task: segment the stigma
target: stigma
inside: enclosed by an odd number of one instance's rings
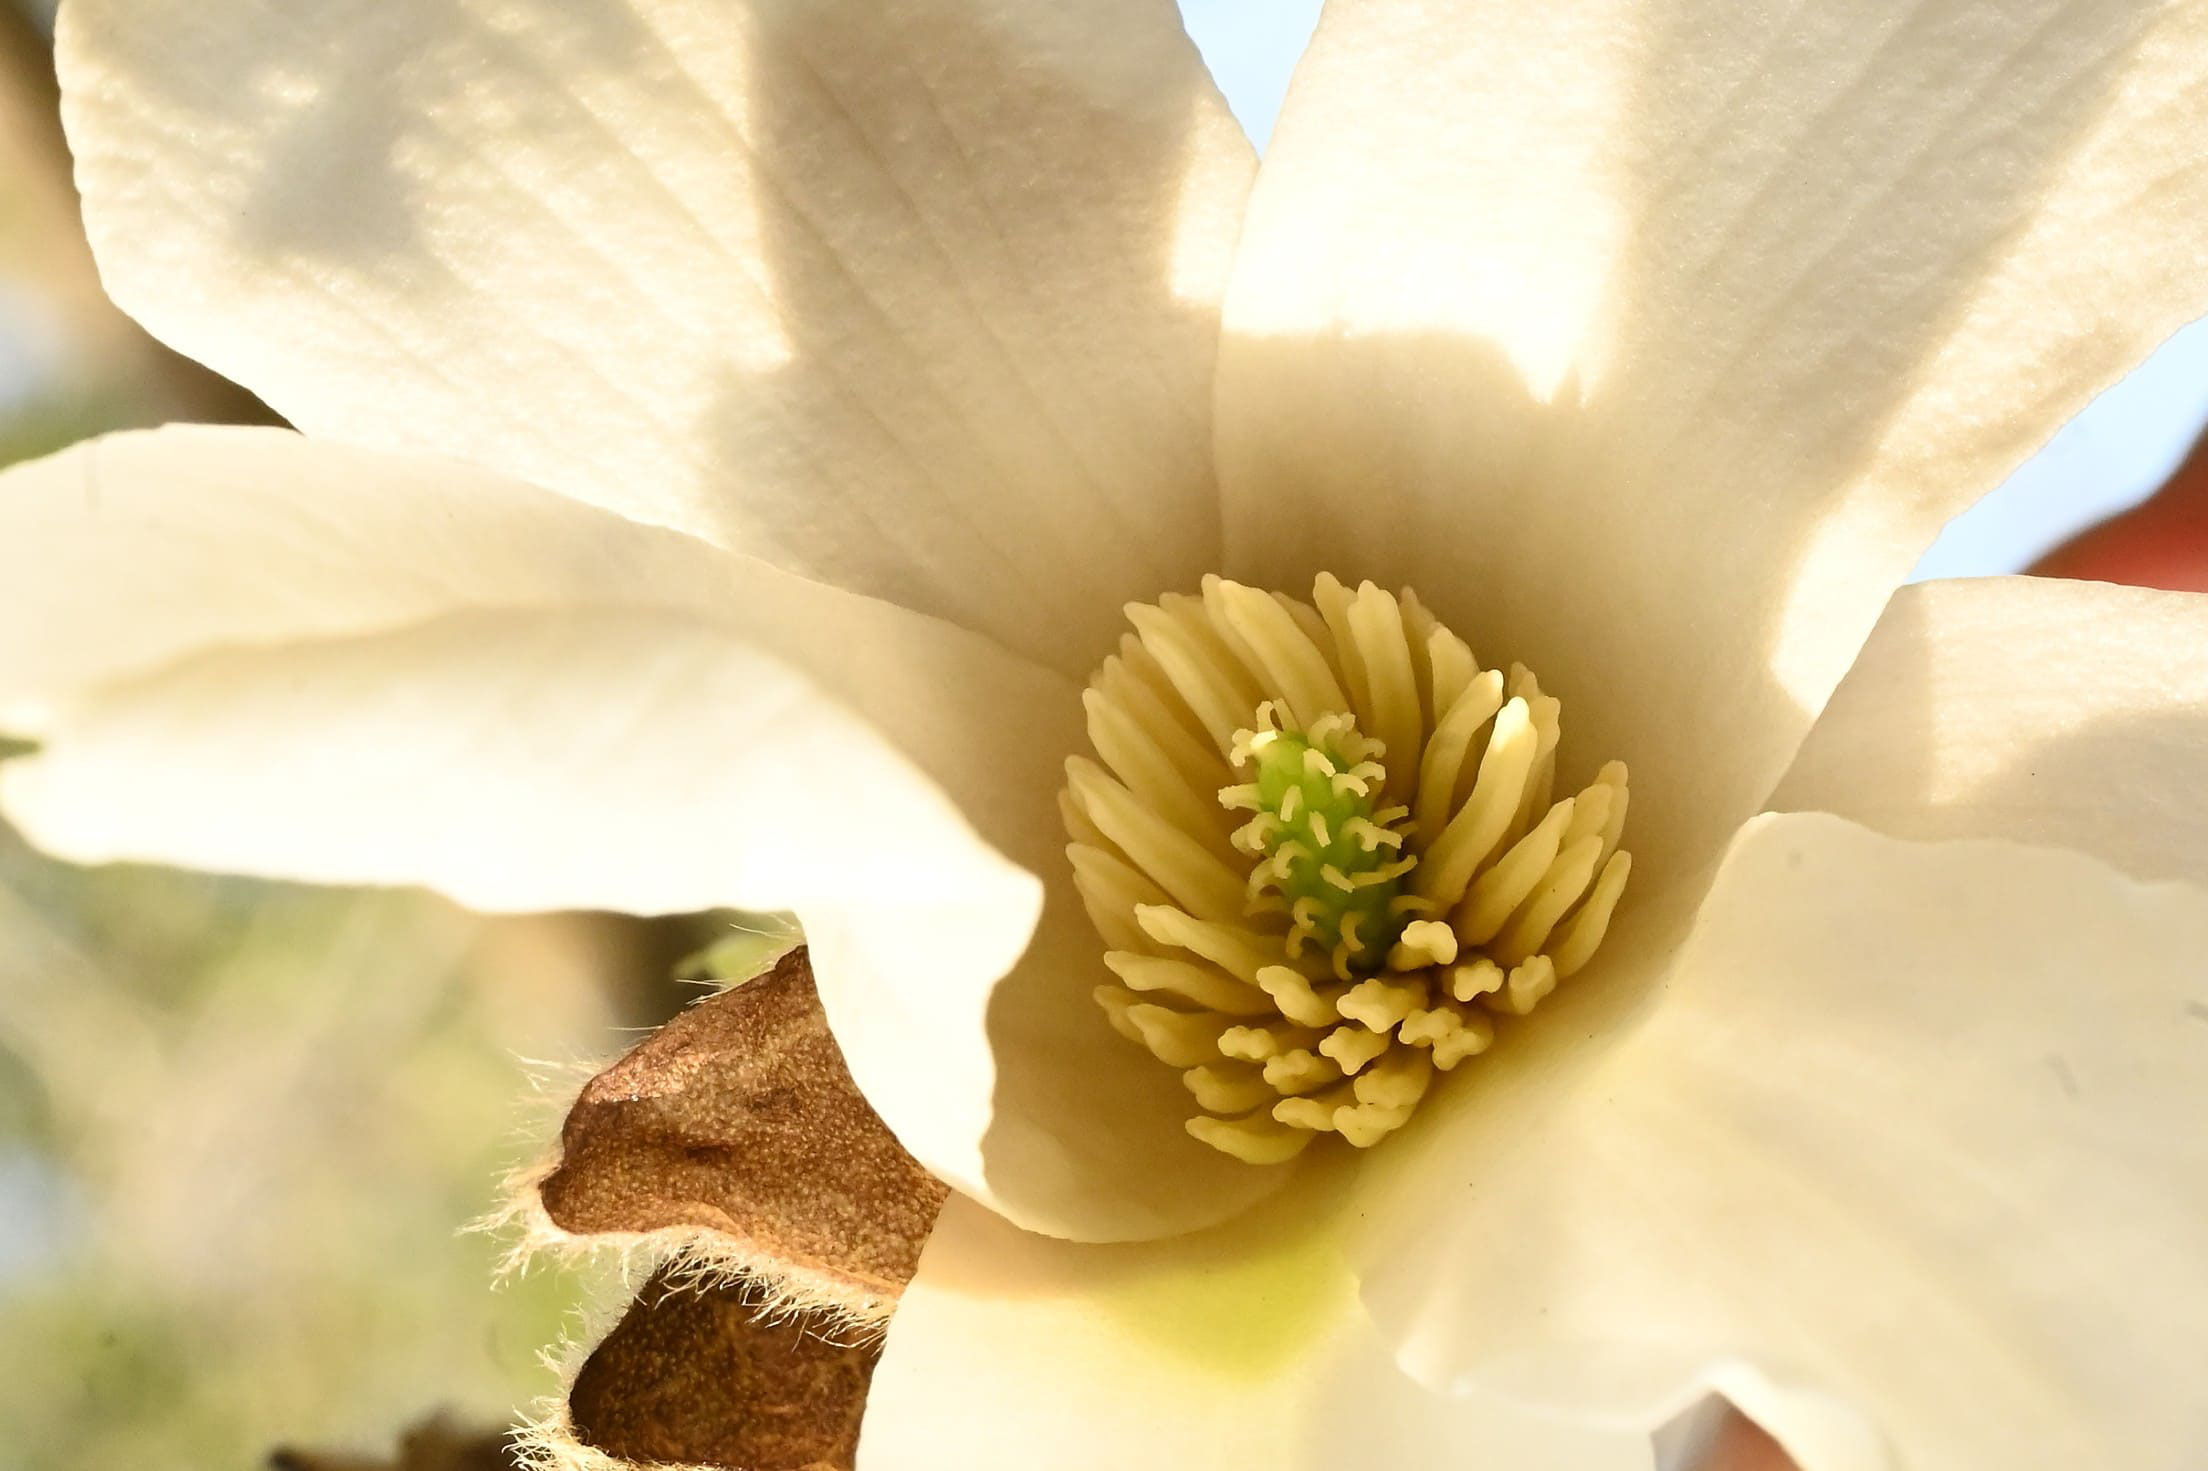
[[[1388,950],[1413,914],[1431,906],[1400,891],[1400,880],[1417,862],[1404,851],[1409,807],[1399,804],[1381,807],[1386,771],[1374,758],[1383,753],[1380,743],[1358,733],[1353,716],[1333,711],[1320,716],[1308,731],[1282,729],[1279,703],[1267,700],[1257,708],[1258,729],[1237,731],[1229,762],[1255,779],[1219,791],[1222,806],[1256,814],[1230,839],[1236,848],[1253,857],[1247,914],[1286,916],[1285,949],[1292,962],[1314,947],[1327,956],[1337,979],[1346,981]]]
[[[1414,596],[1319,576],[1309,602],[1208,577],[1201,592],[1128,608],[1132,628],[1083,694],[1095,758],[1072,757],[1062,802],[1075,881],[1117,981],[1094,992],[1111,1026],[1179,1073],[1192,1100],[1191,1135],[1252,1164],[1286,1161],[1323,1133],[1368,1148],[1406,1124],[1437,1079],[1479,1053],[1596,953],[1631,870],[1620,843],[1627,806],[1626,768],[1612,761],[1578,791],[1555,800],[1562,707],[1523,666],[1490,670]]]

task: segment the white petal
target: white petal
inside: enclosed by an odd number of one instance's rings
[[[765,572],[686,536],[647,527],[459,463],[351,449],[277,430],[173,426],[162,430],[111,435],[0,473],[0,580],[9,616],[0,623],[0,727],[36,735],[68,694],[214,646],[363,633],[471,606],[655,603],[741,613],[744,588]],[[788,589],[826,600],[790,577],[777,578]]]
[[[1767,804],[1778,810],[1825,810],[1909,839],[1996,837],[2080,849],[2139,876],[2208,879],[2208,596],[2050,579],[2004,578],[1922,584],[1901,588]]]
[[[59,56],[89,231],[111,294],[160,337],[253,388],[308,433],[458,457],[984,630],[1081,673],[1109,646],[1121,601],[1192,581],[1218,561],[1208,418],[1217,311],[1253,159],[1165,0],[691,3],[687,0],[387,0],[371,5],[263,0],[74,0],[62,17]]]
[[[1063,756],[1083,738],[1078,690],[1069,682],[937,620],[806,580],[457,463],[337,447],[276,430],[187,428],[114,435],[0,474],[0,571],[11,615],[0,628],[0,714],[13,730],[59,744],[70,734],[58,725],[73,700],[100,700],[102,686],[213,651],[305,644],[369,635],[467,608],[569,610],[658,606],[706,619],[762,656],[798,669],[918,765],[1000,850],[1036,864],[1064,841],[1052,804]],[[588,705],[599,668],[552,666],[544,696]],[[288,728],[272,725],[254,738],[280,746]]]
[[[1413,1471],[1474,1467],[1506,1471],[1646,1471],[1651,1461],[1647,1437],[1595,1431],[1536,1417],[1492,1396],[1432,1394],[1398,1372],[1367,1320],[1338,1261],[1293,1194],[1274,1207],[1205,1235],[1129,1249],[1071,1245],[1020,1233],[956,1196],[946,1208],[897,1312],[870,1389],[860,1442],[859,1471],[961,1471],[970,1467],[1049,1467],[1056,1471],[1122,1471],[1143,1467],[1239,1471],[1325,1471],[1364,1466]]]
[[[948,800],[864,724],[822,698],[805,680],[722,628],[671,613],[609,610],[511,611],[475,609],[372,634],[205,652],[149,675],[82,693],[57,712],[38,753],[0,768],[6,811],[36,843],[81,862],[136,859],[341,884],[426,884],[486,911],[600,907],[647,914],[710,907],[789,908],[904,887],[921,903],[991,899],[1010,906],[1012,927],[1033,923],[1041,886],[984,844]]]
[[[1632,765],[1637,887],[1714,852],[1764,795],[1898,582],[1941,522],[1982,493],[2164,336],[2208,308],[2200,222],[2208,216],[2208,11],[2154,0],[2030,0],[1994,5],[1817,0],[1777,7],[1722,0],[1343,0],[1329,7],[1270,144],[1230,298],[1218,409],[1231,576],[1287,583],[1314,566],[1410,584],[1487,659],[1524,659],[1565,699],[1573,748]]]
[[[1363,1296],[1411,1369],[1428,1383],[1475,1382],[1624,1416],[1668,1414],[1702,1382],[1724,1388],[1775,1432],[1808,1471],[1881,1466],[2167,1468],[2196,1465],[2204,1432],[2194,1366],[2208,1350],[2208,1138],[2194,1125],[2208,1105],[2208,892],[2187,884],[2141,884],[2081,854],[1995,842],[1908,844],[1821,814],[1758,818],[1735,845],[1674,972],[1587,1066],[1542,1096],[1513,1093],[1493,1108],[1470,1089],[1449,1125],[1456,1166],[1359,1201],[1381,1232],[1369,1248]]]

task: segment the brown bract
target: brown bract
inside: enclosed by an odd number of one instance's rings
[[[947,1192],[897,1142],[856,1089],[826,1023],[803,947],[783,955],[766,973],[687,1009],[586,1084],[563,1124],[560,1153],[522,1204],[538,1241],[574,1250],[599,1245],[646,1252],[655,1270],[623,1317],[578,1367],[565,1406],[525,1433],[526,1453],[545,1464],[595,1468],[641,1464],[718,1467],[738,1471],[820,1471],[851,1466],[880,1331],[910,1275]]]
[[[946,1192],[891,1136],[854,1086],[822,1013],[804,948],[783,955],[771,971],[684,1011],[585,1086],[563,1125],[561,1158],[537,1188],[549,1224],[574,1237],[662,1235],[698,1268],[725,1266],[761,1286],[775,1299],[872,1320],[884,1318],[910,1274]]]
[[[832,1321],[808,1312],[761,1313],[755,1299],[737,1285],[684,1285],[661,1274],[652,1278],[625,1316],[585,1362],[570,1390],[565,1431],[574,1441],[615,1463],[707,1466],[738,1471],[846,1471],[852,1466],[869,1381],[880,1352],[879,1339],[839,1336]],[[587,1454],[573,1463],[594,1464]]]

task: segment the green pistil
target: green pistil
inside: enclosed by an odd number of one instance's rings
[[[1385,770],[1374,760],[1380,745],[1358,733],[1348,716],[1324,715],[1307,730],[1270,729],[1275,714],[1270,706],[1259,714],[1261,729],[1243,733],[1236,747],[1237,762],[1254,779],[1221,792],[1222,803],[1256,814],[1237,834],[1237,845],[1254,856],[1251,894],[1258,907],[1287,915],[1291,954],[1314,948],[1342,978],[1379,969],[1410,918],[1400,882],[1413,863],[1402,850],[1403,807],[1384,805]]]

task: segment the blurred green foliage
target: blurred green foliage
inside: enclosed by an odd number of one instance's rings
[[[0,837],[0,1274],[0,1465],[122,1471],[165,1465],[256,1466],[277,1441],[373,1447],[437,1404],[496,1420],[554,1386],[537,1350],[559,1338],[577,1290],[571,1278],[540,1272],[492,1290],[499,1242],[458,1229],[494,1208],[498,1176],[550,1132],[549,1110],[523,1118],[521,1050],[558,1048],[563,1032],[612,1041],[600,980],[556,934],[526,938],[420,894],[329,891],[146,869],[72,870]]]

